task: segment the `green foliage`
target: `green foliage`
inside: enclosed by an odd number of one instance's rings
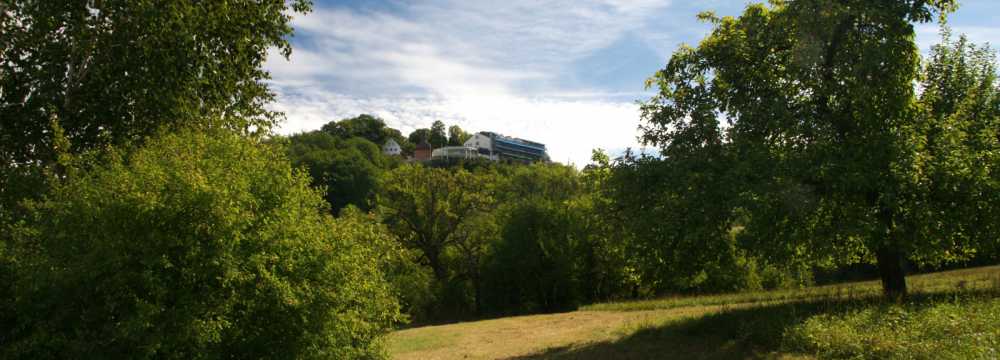
[[[389,160],[384,157],[379,146],[362,137],[339,138],[321,130],[291,136],[288,140],[287,152],[294,166],[306,168],[311,178],[313,186],[326,191],[326,198],[335,214],[348,205],[354,205],[365,211],[372,210],[378,178],[389,165]]]
[[[749,6],[739,18],[704,16],[715,28],[696,48],[686,47],[677,51],[666,66],[647,82],[658,87],[660,93],[642,105],[644,141],[661,146],[662,159],[639,161],[636,165],[662,168],[634,181],[644,188],[661,187],[661,196],[624,202],[640,206],[645,202],[668,220],[653,231],[659,235],[637,241],[648,246],[639,253],[667,252],[698,258],[722,253],[724,234],[739,225],[738,244],[773,263],[806,263],[826,266],[877,261],[887,295],[899,296],[906,292],[902,263],[906,257],[935,262],[958,258],[995,239],[971,236],[972,229],[989,222],[982,216],[967,215],[995,206],[995,165],[997,122],[996,111],[968,111],[952,117],[948,103],[933,101],[938,89],[946,89],[950,101],[986,110],[995,90],[992,59],[952,46],[939,47],[929,69],[958,68],[926,76],[924,104],[919,103],[913,87],[921,72],[912,22],[928,22],[934,12],[946,13],[954,8],[954,1],[856,1],[836,2],[809,0]],[[963,70],[952,65],[969,61],[974,81],[955,80]],[[673,251],[678,247],[695,251],[700,243],[704,251],[690,253]],[[684,263],[685,259],[664,258],[667,265]],[[963,124],[948,125],[946,118]]]
[[[953,40],[950,29],[942,27],[942,43],[932,47],[930,57],[924,67],[918,104],[920,112],[919,122],[910,127],[911,138],[907,165],[914,168],[914,174],[909,178],[903,200],[909,210],[906,225],[914,235],[925,240],[921,244],[911,245],[912,258],[922,265],[933,265],[964,260],[982,253],[995,253],[999,233],[997,211],[1000,204],[1000,173],[997,169],[1000,159],[1000,95],[998,91],[996,53],[987,46],[974,46],[963,36]]]
[[[438,148],[448,146],[462,146],[466,140],[472,136],[456,125],[449,127],[439,120],[433,122],[431,128],[423,128],[417,129],[410,133],[408,137],[408,141],[413,144],[428,143],[434,148]]]
[[[74,153],[111,144],[124,144],[152,134],[161,128],[226,128],[248,133],[267,133],[282,117],[265,106],[275,97],[265,84],[270,75],[261,68],[270,48],[275,47],[285,56],[290,55],[291,13],[310,11],[310,0],[273,1],[206,2],[186,0],[166,3],[147,1],[5,1],[0,27],[4,39],[0,52],[0,130],[0,165],[54,160],[49,120],[54,117],[63,127]]]
[[[456,125],[454,125],[448,128],[448,146],[462,146],[472,135],[466,132]]]
[[[385,173],[380,180],[377,210],[398,243],[404,248],[414,252],[417,261],[432,273],[434,281],[431,291],[434,302],[427,301],[413,307],[411,315],[439,318],[455,318],[477,312],[476,301],[480,284],[480,265],[491,237],[492,219],[485,217],[488,211],[494,207],[495,178],[484,172],[470,172],[461,168],[432,168],[414,164],[401,166]],[[422,286],[419,294],[405,294],[401,297],[428,298]]]
[[[408,139],[409,142],[415,145],[418,145],[424,143],[428,143],[431,135],[430,129],[422,128],[415,130],[409,134]]]
[[[579,174],[580,185],[576,196],[566,203],[567,210],[571,212],[572,220],[581,239],[578,255],[583,302],[605,301],[639,297],[640,276],[635,258],[628,250],[633,239],[621,226],[622,222],[612,213],[614,199],[610,198],[606,189],[612,170],[609,157],[600,150],[594,150],[592,159],[593,163],[587,166]]]
[[[356,117],[328,123],[323,126],[321,130],[341,139],[348,139],[356,137],[365,139],[381,147],[390,139],[395,140],[404,150],[408,152],[412,151],[412,144],[404,138],[399,130],[388,127],[382,119],[367,114],[363,114]]]
[[[607,219],[625,241],[627,252],[640,280],[643,295],[677,292],[715,292],[759,289],[765,286],[790,285],[773,277],[783,272],[740,249],[734,237],[742,231],[732,211],[733,205],[727,197],[730,185],[726,175],[729,159],[709,156],[699,157],[694,154],[682,154],[678,151],[673,157],[661,158],[627,156],[621,161],[609,166],[603,190],[612,201],[603,205]]]
[[[474,314],[479,314],[485,312],[483,301],[486,295],[486,285],[483,280],[491,257],[497,245],[501,240],[500,228],[503,224],[495,211],[488,211],[477,214],[466,221],[456,232],[456,240],[448,254],[449,266],[454,269],[455,276],[452,280],[458,283],[460,288],[464,288],[463,295],[464,301],[457,302],[458,305]]]
[[[426,167],[418,165],[405,165],[386,173],[381,179],[378,197],[378,211],[399,243],[417,254],[419,262],[434,273],[433,303],[422,309],[410,308],[418,319],[462,318],[477,315],[565,310],[586,302],[631,297],[637,279],[622,242],[616,236],[615,223],[604,220],[603,206],[610,201],[594,190],[600,187],[608,171],[588,170],[585,176],[571,166],[538,163],[529,165],[504,165],[461,167]]]
[[[448,145],[448,139],[445,125],[442,121],[438,120],[432,124],[430,130],[430,134],[427,140],[434,148],[438,148],[443,147]]]
[[[394,295],[399,299],[402,312],[420,319],[428,317],[425,311],[433,306],[437,295],[435,291],[432,272],[418,263],[419,257],[419,251],[404,248],[374,214],[361,212],[357,207],[349,206],[340,212],[337,221],[342,226],[341,230],[349,229],[353,239],[362,244],[366,244],[372,247],[375,251],[373,259],[377,260],[377,268],[382,271],[393,290]]]
[[[580,240],[568,211],[550,203],[540,202],[526,202],[511,209],[503,229],[503,241],[498,245],[487,273],[485,303],[488,312],[501,313],[523,313],[574,310],[581,302],[580,263],[578,259]]]
[[[515,166],[507,169],[507,179],[500,188],[501,206],[496,212],[500,220],[500,237],[494,246],[484,274],[486,286],[483,302],[486,311],[492,313],[509,313],[546,312],[572,309],[583,303],[633,296],[637,278],[626,252],[626,241],[604,211],[609,201],[598,189],[602,187],[609,168],[590,167],[582,174],[570,166],[537,163],[525,166]]]
[[[480,212],[488,210],[494,204],[493,191],[494,182],[490,177],[482,174],[475,174],[462,169],[451,170],[440,168],[429,168],[418,165],[404,165],[386,173],[380,180],[378,199],[378,209],[393,232],[402,244],[409,248],[420,250],[425,263],[432,268],[437,280],[448,280],[449,272],[443,258],[446,249],[458,240],[455,235],[458,229],[467,221]]]
[[[371,229],[353,219],[333,220],[320,194],[308,187],[308,177],[294,170],[278,149],[225,132],[200,133],[184,132],[157,138],[129,154],[113,151],[82,164],[55,182],[50,193],[40,201],[28,203],[29,215],[10,227],[9,258],[18,260],[13,266],[15,318],[3,331],[3,357],[44,359],[51,358],[359,358],[380,356],[379,339],[400,319],[399,307],[379,267],[388,262],[379,258],[387,253],[364,241],[374,236]]]

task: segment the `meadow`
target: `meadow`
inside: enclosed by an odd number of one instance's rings
[[[650,300],[593,304],[568,313],[525,316],[404,329],[389,335],[388,342],[391,357],[398,359],[696,359],[840,359],[863,358],[896,359],[997,359],[1000,351],[1000,265],[919,275],[907,277],[911,292],[906,302],[898,303],[884,300],[878,281],[857,282],[790,290],[666,298]]]

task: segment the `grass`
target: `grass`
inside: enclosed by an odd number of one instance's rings
[[[974,296],[960,296],[956,299],[948,299],[927,304],[911,303],[901,305],[893,304],[863,308],[840,314],[818,314],[785,331],[783,345],[787,350],[813,354],[823,358],[940,359],[996,359],[1000,357],[1000,299]]]
[[[631,311],[665,309],[681,307],[713,305],[758,304],[762,303],[832,299],[851,299],[881,296],[881,285],[879,281],[866,281],[796,289],[738,293],[715,295],[664,298],[650,300],[604,303],[583,306],[580,310],[603,311]],[[986,289],[1000,286],[1000,266],[994,266],[918,275],[907,277],[908,286],[912,294],[929,294],[955,290],[963,290]]]
[[[642,301],[595,304],[570,313],[516,317],[409,329],[394,333],[389,338],[390,352],[398,359],[485,359],[501,358],[524,359],[706,359],[785,358],[976,359],[998,359],[1000,341],[1000,265],[908,277],[912,297],[904,304],[887,303],[881,298],[879,282],[862,282],[795,290],[670,298]]]

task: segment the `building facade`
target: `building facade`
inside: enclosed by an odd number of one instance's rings
[[[426,161],[430,160],[432,153],[433,148],[428,142],[423,142],[417,145],[416,145],[413,156],[413,160],[420,161]]]
[[[495,160],[504,160],[524,162],[549,161],[549,159],[545,145],[537,142],[506,136],[491,132],[479,132],[466,141],[464,145],[476,149],[481,153]]]

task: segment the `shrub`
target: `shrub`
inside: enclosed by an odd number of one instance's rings
[[[332,219],[321,195],[310,188],[307,175],[293,170],[279,150],[221,131],[213,134],[186,133],[163,136],[130,153],[112,152],[101,161],[72,172],[57,181],[44,199],[28,203],[29,215],[12,228],[14,256],[19,259],[14,278],[16,318],[0,356],[23,358],[367,358],[380,356],[379,338],[399,319],[399,308],[373,257],[375,248],[359,242],[349,223]]]

